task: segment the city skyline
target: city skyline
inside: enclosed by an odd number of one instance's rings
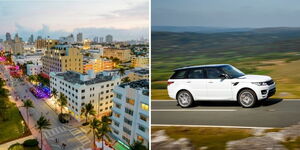
[[[129,0],[123,1],[119,0],[111,2],[90,0],[86,1],[75,0],[53,1],[30,0],[28,1],[23,0],[21,1],[5,1],[0,4],[0,18],[2,27],[0,29],[0,38],[3,38],[6,32],[10,32],[12,34],[18,33],[23,39],[27,39],[32,34],[36,37],[39,35],[44,37],[49,36],[52,38],[58,38],[62,36],[66,36],[72,33],[75,34],[82,32],[86,38],[92,38],[95,36],[103,36],[110,34],[114,36],[116,40],[127,40],[138,39],[141,37],[148,37],[148,26],[149,22],[148,11],[148,1],[144,0]]]

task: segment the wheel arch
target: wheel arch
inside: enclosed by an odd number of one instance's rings
[[[190,93],[192,97],[193,101],[194,100],[194,96],[193,95],[189,90],[185,89],[181,89],[177,91],[176,95],[176,99],[177,99],[179,92],[184,91],[186,91]]]
[[[249,90],[253,91],[255,95],[254,95],[256,98],[257,100],[257,95],[255,91],[256,90],[251,89],[253,88],[246,87],[242,87],[244,88],[239,89],[235,96],[236,100],[238,100],[238,97],[241,91],[246,90],[246,89]]]

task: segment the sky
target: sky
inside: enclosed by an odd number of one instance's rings
[[[195,26],[218,27],[228,27],[232,28],[239,27],[255,28],[268,27],[300,27],[300,0],[152,0],[152,15],[152,25],[157,26]]]
[[[0,0],[0,37],[3,37],[7,31],[13,34],[17,33],[21,36],[28,36],[32,33],[36,36],[41,34],[45,36],[49,35],[55,38],[62,36],[66,36],[71,33],[83,32],[85,38],[91,38],[94,36],[104,36],[108,34],[112,34],[116,40],[124,40],[137,39],[143,37],[148,39],[149,17],[149,0]]]

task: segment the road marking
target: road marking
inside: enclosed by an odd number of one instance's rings
[[[190,112],[205,111],[211,111],[213,112],[218,111],[216,112],[223,111],[227,111],[231,112],[234,111],[238,111],[235,109],[153,109],[150,111],[155,112],[168,112],[166,111],[175,112],[185,112],[183,111]]]
[[[243,126],[226,126],[210,125],[182,125],[166,124],[151,124],[151,127],[155,126],[160,127],[160,126],[163,127],[202,127],[217,128],[234,128],[249,129],[272,129],[276,127],[259,127]]]

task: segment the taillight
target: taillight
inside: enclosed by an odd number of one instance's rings
[[[168,85],[170,85],[174,83],[173,81],[168,81]]]

